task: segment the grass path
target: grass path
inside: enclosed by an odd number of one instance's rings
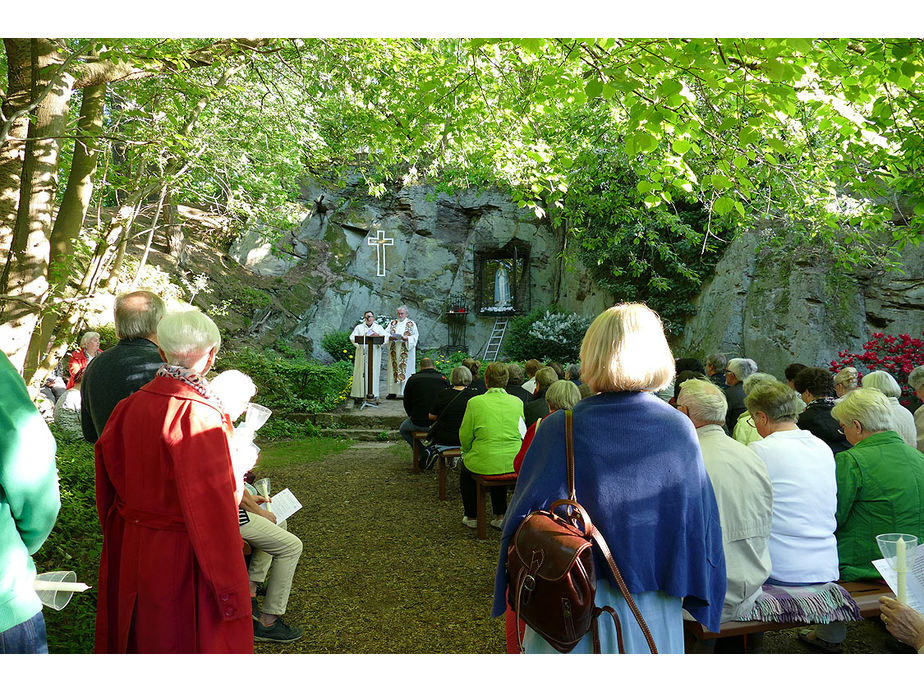
[[[405,443],[359,443],[346,450],[319,451],[317,439],[264,447],[258,472],[271,477],[274,492],[289,487],[304,507],[289,519],[289,529],[302,538],[305,546],[293,584],[286,621],[306,627],[304,639],[290,645],[256,643],[257,652],[346,653],[504,653],[504,619],[489,618],[500,534],[494,529],[483,542],[460,523],[462,512],[456,473],[450,475],[446,502],[437,500],[436,470],[412,474],[409,449]]]

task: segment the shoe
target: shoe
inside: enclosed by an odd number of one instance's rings
[[[252,611],[252,617],[254,621],[258,621],[261,613],[261,611],[259,607],[258,602],[256,597],[251,597]]]
[[[477,528],[477,519],[471,519],[464,515],[462,519],[462,524],[469,528]]]
[[[841,643],[832,643],[819,638],[815,634],[814,629],[809,628],[801,630],[798,636],[799,640],[811,648],[827,653],[843,653],[843,648]]]
[[[257,620],[254,624],[254,641],[269,642],[288,643],[293,642],[301,638],[304,634],[304,629],[285,624],[281,617],[277,617],[273,625],[269,627],[265,626]]]
[[[501,530],[503,526],[504,518],[498,519],[495,518],[490,521],[490,526],[496,529]]]
[[[394,394],[388,394],[386,398],[386,399],[391,400],[396,399],[396,395]]]

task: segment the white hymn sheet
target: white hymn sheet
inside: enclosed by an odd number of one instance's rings
[[[297,511],[303,507],[287,487],[270,498],[272,511],[276,518],[276,524],[278,525]],[[264,502],[260,507],[267,508]]]
[[[920,613],[924,613],[924,550],[924,546],[918,545],[912,555],[907,574],[908,604]],[[898,587],[897,573],[889,565],[885,557],[872,562],[885,580],[892,591],[897,595]]]

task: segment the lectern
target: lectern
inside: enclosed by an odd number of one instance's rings
[[[364,361],[362,369],[364,384],[363,390],[366,394],[364,401],[360,409],[370,406],[379,406],[369,400],[374,400],[373,386],[374,382],[373,365],[374,359],[371,359],[369,353],[370,348],[384,343],[385,337],[381,335],[377,335],[365,336],[361,335],[355,337],[355,343],[359,345],[363,345],[362,353]]]

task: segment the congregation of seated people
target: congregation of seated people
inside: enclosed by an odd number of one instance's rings
[[[790,363],[778,378],[749,357],[712,353],[703,360],[671,357],[665,343],[650,352],[620,352],[637,323],[614,309],[600,315],[582,345],[581,363],[483,363],[470,357],[444,376],[427,357],[406,383],[402,401],[406,416],[398,431],[408,444],[460,450],[458,470],[463,526],[476,529],[476,478],[502,476],[504,485],[489,486],[490,527],[501,532],[501,560],[518,523],[531,508],[530,493],[560,497],[558,448],[564,412],[574,412],[577,450],[593,465],[599,498],[581,488],[581,498],[611,527],[621,526],[609,505],[638,509],[632,494],[650,483],[662,490],[684,482],[698,509],[686,518],[673,497],[664,501],[665,522],[653,531],[660,542],[676,521],[694,544],[686,586],[638,576],[633,592],[667,652],[680,651],[673,616],[700,620],[712,630],[729,621],[753,620],[766,591],[817,588],[839,581],[877,580],[878,534],[900,532],[924,539],[924,405],[913,413],[900,403],[901,387],[891,374]],[[103,535],[95,650],[99,652],[252,652],[254,641],[288,643],[302,638],[305,629],[284,622],[293,579],[304,545],[264,504],[270,500],[245,483],[258,459],[251,440],[236,436],[234,425],[257,391],[249,377],[235,371],[207,377],[222,342],[214,322],[196,309],[167,313],[162,299],[148,291],[136,291],[118,296],[115,306],[116,345],[102,351],[98,333],[86,332],[69,360],[67,387],[55,393],[55,419],[61,427],[96,444],[98,506]],[[881,617],[890,633],[914,649],[924,646],[924,618],[906,606],[886,599]],[[548,650],[502,603],[505,580],[499,567],[493,615],[506,614],[507,652]],[[846,622],[819,620],[799,630],[799,640],[819,652],[840,652],[847,635]],[[679,467],[624,471],[615,451],[657,457],[662,449]],[[743,640],[701,644],[701,651],[744,651]],[[924,400],[923,364],[907,374],[909,387]],[[160,567],[180,560],[176,581],[155,579]],[[666,559],[648,548],[638,554],[654,566]],[[751,635],[747,651],[760,651],[760,635]],[[597,590],[619,605],[602,578]],[[139,494],[135,474],[145,477],[145,494]],[[661,322],[645,316],[656,338]],[[248,560],[242,552],[242,538],[254,551]],[[167,600],[176,607],[170,615],[158,606]],[[195,464],[173,466],[179,455]],[[132,607],[126,608],[126,590],[133,590]]]

